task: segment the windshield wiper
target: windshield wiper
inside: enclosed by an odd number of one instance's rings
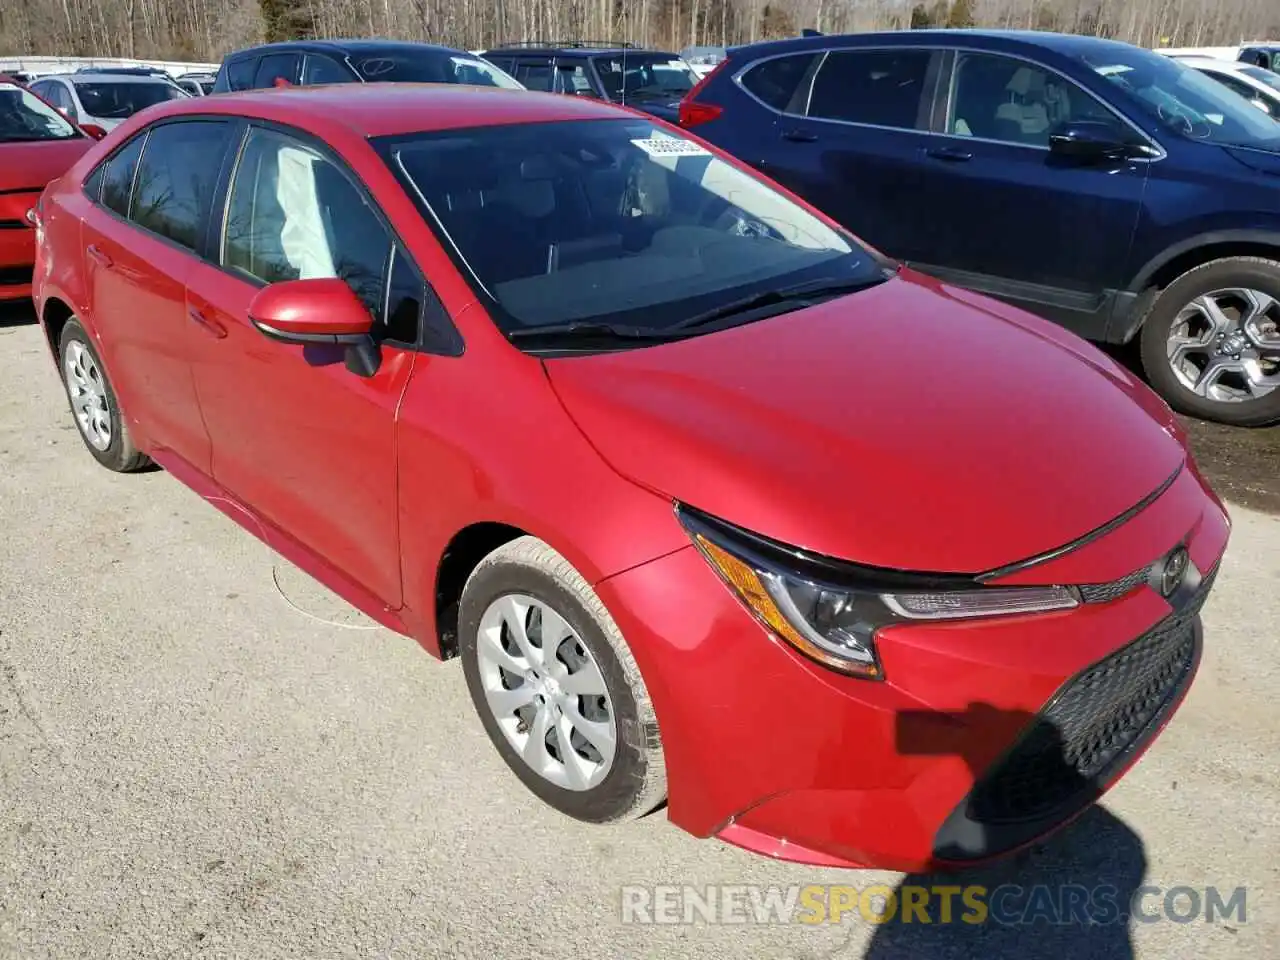
[[[509,331],[507,335],[512,340],[533,340],[545,338],[561,341],[566,340],[597,340],[604,339],[658,342],[679,338],[659,329],[621,326],[595,321],[577,321],[567,323],[543,325]]]
[[[884,270],[870,277],[841,280],[822,279],[775,290],[770,290],[723,305],[692,316],[666,329],[668,331],[677,331],[710,325],[718,321],[773,306],[783,306],[792,309],[798,309],[812,305],[821,300],[845,295],[869,288],[887,280],[892,273]]]

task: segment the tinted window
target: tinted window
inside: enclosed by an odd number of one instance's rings
[[[199,247],[231,128],[230,124],[218,121],[198,121],[165,124],[152,129],[138,169],[131,219],[143,227],[193,250]]]
[[[231,61],[226,65],[226,81],[230,90],[235,91],[248,89],[252,87],[258,59],[250,57]]]
[[[931,58],[929,51],[907,50],[868,50],[864,51],[832,51],[819,69],[815,79],[808,114],[813,117],[905,129],[924,128],[923,116],[927,111],[925,81]]]
[[[422,135],[393,147],[393,162],[427,202],[427,210],[474,278],[477,291],[491,302],[490,312],[506,331],[583,319],[659,328],[757,293],[799,283],[852,279],[874,282],[881,274],[879,264],[849,238],[757,179],[685,139],[638,119],[495,126]]]
[[[101,201],[103,205],[124,217],[129,217],[130,201],[136,169],[146,136],[138,135],[106,162],[102,184]]]
[[[511,79],[487,61],[463,53],[425,47],[409,52],[393,50],[351,59],[356,70],[363,79],[370,82],[404,82],[453,83],[510,88],[518,86]]]
[[[420,319],[423,307],[425,283],[413,263],[397,244],[392,257],[385,320],[386,338],[409,344],[417,343]]]
[[[649,97],[666,99],[683,97],[697,82],[697,78],[688,64],[678,57],[659,53],[629,53],[594,57],[593,62],[607,96],[613,100],[642,100]]]
[[[556,71],[554,92],[571,95],[588,96],[597,96],[592,87],[591,81],[584,64],[568,62],[558,63]]]
[[[947,129],[949,133],[1022,145],[1048,148],[1051,130],[1073,119],[1112,123],[1120,137],[1128,133],[1114,115],[1080,87],[1058,75],[1021,60],[987,54],[963,54],[958,61]]]
[[[814,59],[812,54],[781,57],[766,61],[749,70],[741,79],[742,86],[769,106],[780,111],[787,110]],[[803,113],[804,104],[800,103],[789,107],[794,111]]]
[[[553,72],[550,59],[536,61],[524,60],[516,62],[515,78],[529,90],[551,92],[554,84]]]
[[[391,251],[391,237],[362,194],[333,163],[312,148],[279,133],[255,128],[250,134],[232,184],[222,250],[222,264],[268,283],[285,280],[342,277],[377,317],[383,315],[384,281]]]
[[[80,136],[73,126],[59,113],[31,92],[18,86],[0,81],[0,142],[32,141],[74,139]]]
[[[76,92],[85,114],[90,117],[108,119],[125,119],[146,107],[170,100],[183,98],[187,95],[177,86],[167,82],[116,80],[74,81]]]
[[[350,70],[326,56],[308,54],[305,59],[302,83],[306,85],[329,84],[355,82],[356,78],[352,74]]]
[[[298,55],[292,54],[276,54],[263,57],[259,64],[253,80],[253,87],[261,89],[274,86],[278,80],[290,83],[296,83],[299,61]]]

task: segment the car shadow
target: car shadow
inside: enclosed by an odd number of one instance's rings
[[[1095,803],[1066,828],[1008,858],[968,869],[913,873],[903,878],[893,893],[898,909],[877,925],[864,960],[917,960],[924,957],[979,958],[1034,955],[1089,958],[1093,960],[1130,960],[1135,956],[1129,932],[1129,908],[1145,879],[1147,861],[1142,840],[1122,820]],[[958,714],[923,712],[898,714],[897,747],[903,755],[961,756],[976,778],[1005,762],[992,754],[993,744],[1010,744],[1010,731],[1023,731],[1023,744],[1035,744],[1037,779],[1054,783],[1064,796],[1097,797],[1097,785],[1080,777],[1068,759],[1057,727],[1029,714],[977,704]],[[961,831],[940,831],[939,843],[953,850],[999,848],[1001,825],[987,826],[968,821]],[[912,899],[925,905],[925,911],[907,912],[900,908]],[[936,888],[951,888],[949,911]],[[982,803],[975,789],[973,803]]]
[[[24,300],[9,302],[0,302],[0,328],[4,328],[31,325],[37,322],[34,306],[30,300]]]

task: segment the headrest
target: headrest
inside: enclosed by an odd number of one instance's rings
[[[1006,87],[1007,91],[1018,96],[1025,96],[1031,93],[1044,91],[1044,76],[1041,72],[1025,67],[1017,70]]]

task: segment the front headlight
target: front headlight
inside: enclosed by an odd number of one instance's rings
[[[882,626],[903,621],[960,619],[1046,612],[1074,608],[1080,601],[1076,590],[1066,587],[983,587],[975,577],[963,575],[916,574],[858,566],[817,556],[770,541],[682,506],[676,513],[705,559],[761,623],[804,655],[846,674],[875,679],[883,677],[875,646],[876,633]]]

